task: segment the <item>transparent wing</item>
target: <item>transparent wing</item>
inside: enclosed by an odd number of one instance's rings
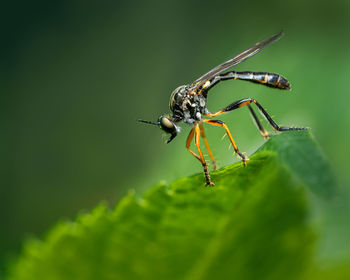
[[[262,41],[257,43],[248,49],[229,60],[217,66],[205,74],[203,75],[193,82],[193,85],[195,85],[196,90],[208,80],[228,69],[244,61],[250,57],[253,56],[262,50],[269,45],[275,42],[281,38],[284,34],[282,31]]]

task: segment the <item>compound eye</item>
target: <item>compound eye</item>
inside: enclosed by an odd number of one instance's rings
[[[176,132],[176,128],[174,123],[169,119],[167,117],[161,116],[159,119],[159,123],[162,129],[166,132],[171,134]]]
[[[161,119],[161,122],[162,126],[166,127],[170,129],[174,127],[174,125],[168,118],[164,117]]]

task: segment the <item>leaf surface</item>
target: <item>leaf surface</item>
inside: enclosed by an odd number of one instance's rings
[[[308,198],[308,191],[323,195],[331,193],[333,187],[329,167],[308,132],[293,132],[273,137],[252,156],[245,169],[240,162],[211,173],[216,187],[205,187],[202,174],[180,179],[168,185],[162,183],[153,187],[139,199],[134,193],[130,193],[121,200],[113,211],[101,204],[87,214],[81,215],[73,222],[60,223],[53,228],[42,241],[34,240],[27,242],[20,257],[11,267],[7,279],[102,279],[283,279],[302,279],[312,260],[317,235],[310,221],[311,204]],[[317,159],[311,167],[312,158]],[[322,176],[316,176],[315,172],[322,173]]]

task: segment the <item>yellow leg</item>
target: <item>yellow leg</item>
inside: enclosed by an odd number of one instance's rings
[[[186,141],[186,147],[190,153],[194,156],[200,161],[201,161],[201,158],[194,152],[189,148],[192,140],[194,136],[195,131],[195,127],[194,129],[193,127],[189,134]]]
[[[246,165],[246,161],[250,160],[244,155],[244,154],[240,152],[226,124],[223,122],[219,120],[210,120],[206,119],[202,121],[204,122],[215,126],[219,126],[224,128],[228,136],[233,147],[235,151],[241,159],[244,165]]]
[[[199,125],[201,137],[203,138],[205,145],[211,159],[213,165],[213,169],[216,170],[217,168],[216,162],[215,161],[211,150],[209,146],[209,144],[206,137],[203,125],[201,124]]]
[[[209,173],[208,168],[200,148],[200,135],[201,137],[200,130],[198,124],[195,124],[194,127],[189,134],[186,141],[186,147],[190,153],[198,159],[202,164],[206,181],[206,186],[212,186],[215,185],[211,182]],[[195,144],[198,150],[199,154],[199,156],[194,152],[190,149],[190,145],[193,138],[194,136],[195,138]]]
[[[200,160],[203,166],[205,178],[206,180],[206,186],[211,186],[215,185],[211,182],[209,171],[205,160],[203,156],[202,152],[200,148],[200,129],[198,124],[195,124],[194,128],[195,130],[195,144],[197,148],[198,152],[200,156]]]

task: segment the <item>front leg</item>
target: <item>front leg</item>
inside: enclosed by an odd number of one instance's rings
[[[201,136],[203,139],[208,152],[212,162],[213,168],[215,171],[217,168],[217,166],[211,150],[208,142],[206,136],[203,125],[201,123],[199,126],[200,128]]]
[[[190,153],[196,157],[202,164],[206,181],[206,186],[214,186],[214,183],[211,181],[209,172],[207,164],[204,158],[200,148],[200,138],[201,134],[200,129],[197,123],[196,123],[188,136],[186,143],[186,147]],[[195,138],[195,144],[198,150],[199,154],[199,156],[194,152],[190,149],[190,145],[193,138],[194,136]]]

